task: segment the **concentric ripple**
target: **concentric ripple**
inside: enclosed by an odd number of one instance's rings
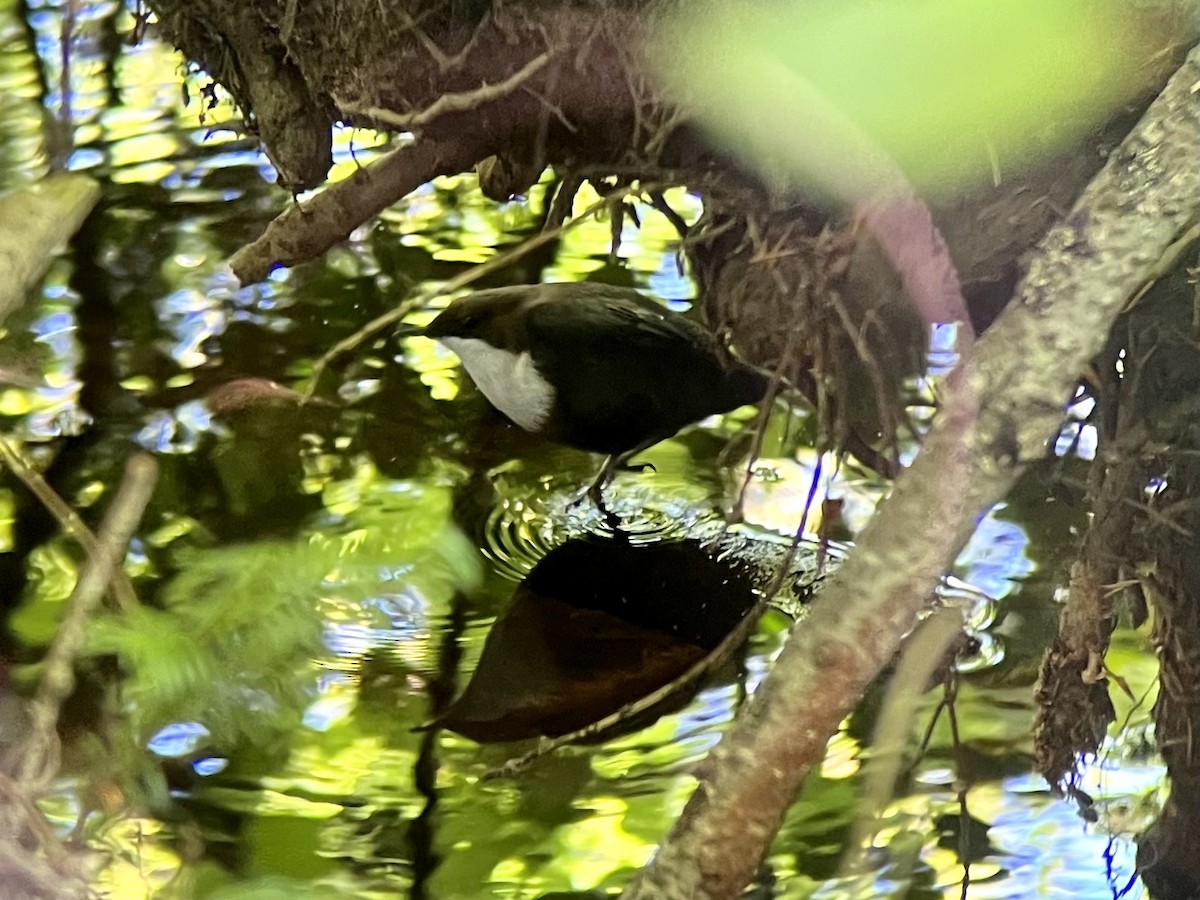
[[[677,479],[659,476],[643,479],[620,479],[604,491],[608,517],[583,494],[578,483],[551,478],[535,485],[499,486],[498,501],[485,520],[480,540],[481,552],[494,563],[500,574],[519,582],[546,553],[570,539],[589,534],[612,536],[617,528],[631,543],[650,543],[694,537],[723,518],[707,487]]]
[[[969,653],[960,655],[957,666],[960,672],[971,673],[997,666],[1004,660],[1005,652],[1002,640],[988,630],[994,624],[997,612],[997,601],[979,588],[953,576],[947,576],[937,588],[938,598],[948,606],[955,606],[962,610],[965,632],[974,640],[974,647]]]
[[[481,552],[492,561],[501,575],[514,581],[521,581],[548,552],[563,542],[566,536],[555,536],[551,521],[520,500],[508,500],[493,508],[484,523],[480,546]]]

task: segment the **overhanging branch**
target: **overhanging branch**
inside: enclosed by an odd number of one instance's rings
[[[292,266],[318,257],[335,244],[346,239],[353,230],[434,177],[462,172],[489,154],[481,143],[465,139],[453,142],[422,140],[403,146],[361,169],[348,178],[331,186],[303,204],[295,204],[273,220],[261,236],[235,253],[229,263],[242,285],[262,281],[276,266]]]
[[[1197,218],[1200,178],[1194,150],[1200,143],[1200,110],[1191,91],[1200,78],[1200,51],[1194,49],[1155,102],[1076,203],[1073,211],[1038,244],[1014,303],[981,340],[968,370],[959,373],[921,453],[862,535],[855,552],[825,587],[805,621],[799,624],[772,671],[703,766],[702,782],[655,858],[629,885],[625,898],[725,898],[738,896],[756,869],[807,771],[823,758],[827,740],[909,633],[938,581],[972,533],[978,517],[1006,494],[1022,468],[1019,461],[1036,457],[1058,425],[1066,398],[1087,361],[1098,352],[1113,321],[1167,246]]]

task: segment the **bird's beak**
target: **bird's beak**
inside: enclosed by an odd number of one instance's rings
[[[402,338],[417,336],[426,336],[426,326],[421,326],[408,323],[402,323],[394,329],[394,336]]]

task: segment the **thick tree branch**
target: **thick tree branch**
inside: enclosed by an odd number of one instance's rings
[[[335,244],[347,238],[353,230],[423,184],[440,175],[456,174],[468,169],[491,152],[481,143],[465,138],[460,141],[445,143],[424,139],[401,147],[330,187],[303,204],[293,205],[273,221],[258,239],[239,250],[230,260],[231,267],[243,285],[262,281],[276,266],[292,266],[318,257]]]
[[[706,762],[699,787],[656,857],[627,888],[626,898],[727,898],[737,896],[757,867],[808,769],[823,758],[826,742],[911,629],[939,579],[970,536],[980,515],[1006,494],[1027,459],[1038,457],[1060,422],[1064,402],[1086,362],[1098,352],[1115,317],[1167,246],[1196,218],[1200,184],[1195,148],[1200,145],[1200,110],[1191,91],[1200,77],[1200,51],[1195,50],[1080,198],[1071,213],[1038,244],[1013,304],[979,343],[974,359],[949,387],[943,409],[920,454],[861,537],[856,551],[825,587],[806,620],[799,624],[771,673]]]
[[[4,277],[0,279],[0,322],[24,302],[26,294],[43,275],[53,256],[75,232],[94,206],[99,196],[99,185],[89,177],[77,174],[61,174],[49,178],[38,184],[16,190],[0,198],[0,270]]]

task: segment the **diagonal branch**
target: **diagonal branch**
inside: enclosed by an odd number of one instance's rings
[[[26,459],[16,444],[8,436],[0,435],[0,459],[40,502],[57,522],[65,534],[73,540],[92,558],[100,551],[100,542],[76,512]],[[122,610],[129,611],[138,605],[137,595],[128,576],[124,571],[119,570],[113,574],[111,590],[114,601]]]
[[[67,603],[67,610],[42,665],[42,672],[37,691],[29,707],[30,724],[24,758],[19,769],[20,781],[38,784],[39,776],[46,777],[56,774],[45,764],[48,749],[55,745],[55,728],[62,705],[73,689],[75,683],[73,667],[86,641],[87,624],[109,585],[120,568],[129,544],[151,497],[157,478],[158,467],[153,458],[144,453],[130,458],[126,466],[125,476],[104,518],[96,546],[81,569],[76,585]]]
[[[981,340],[970,363],[951,380],[944,407],[914,465],[902,475],[842,568],[831,578],[752,699],[704,764],[701,783],[655,858],[627,887],[625,898],[713,900],[738,896],[756,869],[808,770],[822,759],[827,741],[912,628],[937,583],[972,533],[979,516],[1005,495],[1023,468],[1019,460],[1036,458],[1056,429],[1079,372],[1100,349],[1112,322],[1167,246],[1197,218],[1200,178],[1194,151],[1200,143],[1200,108],[1191,92],[1200,77],[1200,51],[1194,48],[1157,100],[1081,196],[1070,214],[1038,244],[1014,303]]]
[[[335,244],[346,239],[353,230],[434,177],[462,172],[490,154],[482,139],[463,138],[452,142],[422,140],[404,145],[356,172],[347,179],[332,185],[303,204],[294,204],[272,221],[261,236],[235,253],[229,261],[233,271],[243,285],[262,281],[274,268],[292,266],[318,257]]]

